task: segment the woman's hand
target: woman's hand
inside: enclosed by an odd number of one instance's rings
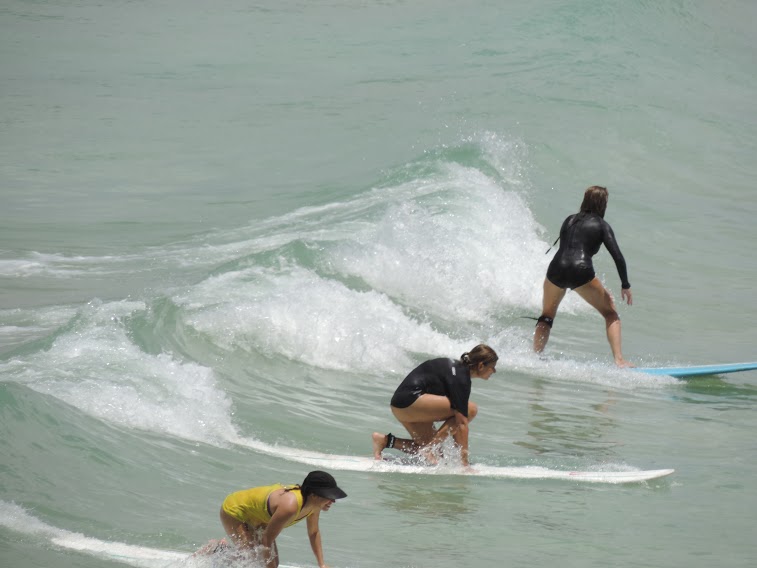
[[[626,289],[622,289],[622,299],[625,300],[628,305],[633,305],[632,294],[630,287]]]

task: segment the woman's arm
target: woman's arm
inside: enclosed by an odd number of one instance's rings
[[[626,263],[618,245],[613,231],[609,224],[603,220],[602,223],[602,230],[603,242],[614,261],[620,278],[623,290],[630,289],[631,286],[628,280]]]
[[[273,511],[270,521],[264,530],[261,543],[264,548],[264,559],[268,568],[275,566],[274,557],[273,553],[275,540],[285,527],[293,520],[298,511],[298,503],[295,495],[289,492],[283,492],[282,494],[274,498],[271,504]]]
[[[307,517],[307,529],[311,547],[316,558],[319,568],[327,568],[324,561],[321,538],[319,527],[319,518],[320,510],[317,510]]]
[[[459,412],[455,411],[456,426],[453,431],[453,437],[456,443],[460,446],[461,452],[461,460],[464,467],[469,467],[469,419]]]

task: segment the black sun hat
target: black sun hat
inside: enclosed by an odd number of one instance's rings
[[[327,499],[337,500],[348,496],[345,492],[337,486],[335,479],[329,473],[321,471],[312,471],[306,477],[301,486],[302,490]]]

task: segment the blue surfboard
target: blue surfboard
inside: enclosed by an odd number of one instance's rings
[[[648,368],[640,367],[634,368],[634,370],[643,372],[648,374],[672,376],[678,378],[684,378],[731,373],[752,370],[757,370],[757,362],[748,362],[746,363],[716,364],[712,365],[691,366],[677,367],[646,367]]]

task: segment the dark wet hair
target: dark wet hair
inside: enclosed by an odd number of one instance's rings
[[[479,344],[468,352],[463,353],[460,359],[464,363],[470,368],[477,367],[479,363],[483,363],[485,365],[492,365],[498,361],[498,356],[492,348],[484,344]]]
[[[606,187],[600,186],[592,186],[586,189],[580,209],[580,213],[593,213],[598,215],[603,218],[606,210],[608,199],[608,191]]]

